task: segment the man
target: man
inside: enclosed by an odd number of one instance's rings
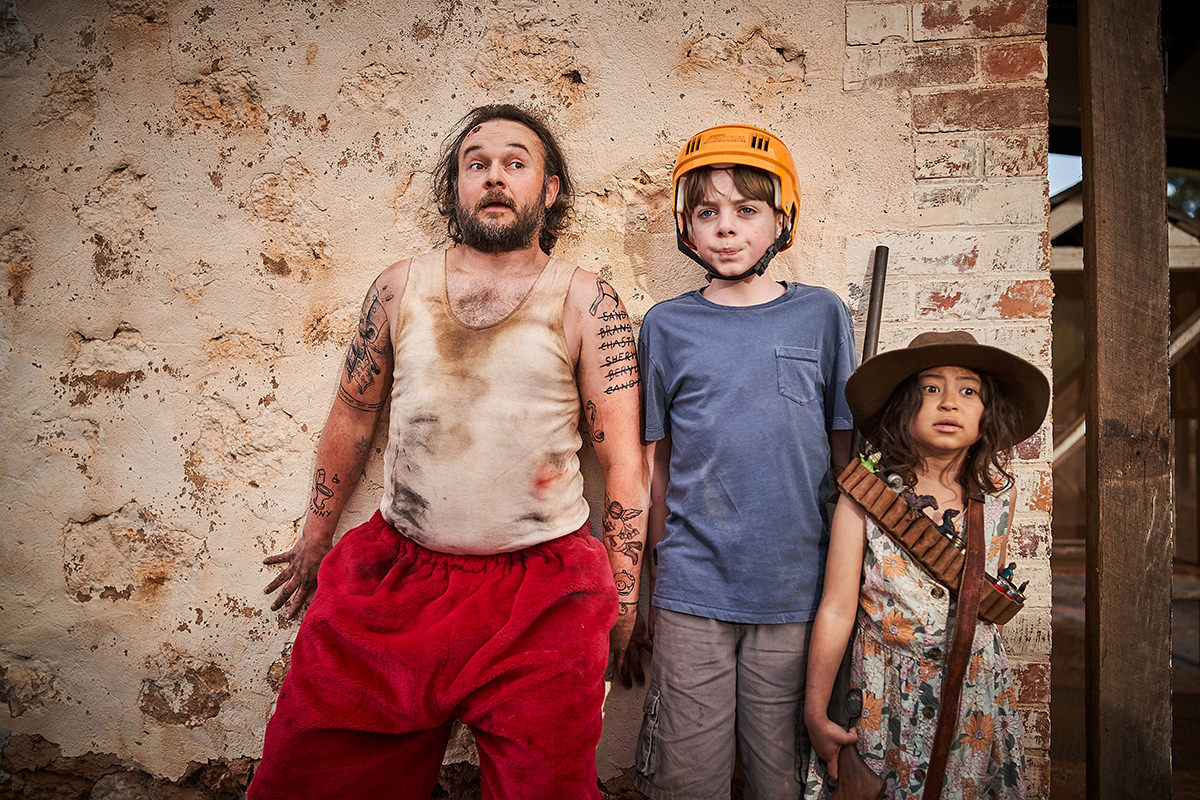
[[[369,289],[329,417],[318,444],[312,499],[301,537],[290,551],[264,559],[285,569],[266,589],[292,618],[316,591],[292,651],[292,664],[267,731],[264,758],[248,794],[252,800],[306,797],[429,798],[454,719],[464,721],[476,736],[486,796],[518,800],[599,797],[594,763],[608,651],[622,659],[630,643],[645,538],[646,474],[639,436],[638,374],[631,323],[615,291],[604,280],[549,255],[570,211],[572,185],[558,145],[540,120],[513,106],[485,106],[471,111],[445,147],[435,177],[436,196],[456,247],[392,264]],[[330,548],[338,517],[360,476],[380,411],[391,400],[381,510]],[[581,410],[605,476],[604,549],[590,534],[577,457]]]

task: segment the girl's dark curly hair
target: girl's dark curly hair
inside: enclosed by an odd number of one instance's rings
[[[537,135],[543,150],[543,190],[552,175],[559,178],[559,191],[554,203],[545,211],[545,219],[539,235],[539,246],[548,255],[560,236],[565,232],[572,208],[574,190],[561,149],[553,135],[542,120],[529,111],[513,105],[498,104],[477,107],[462,118],[457,126],[457,132],[444,140],[439,162],[433,174],[433,192],[438,211],[447,218],[449,236],[456,244],[462,241],[456,214],[458,169],[458,153],[467,136],[479,125],[497,119],[508,120],[524,125]]]
[[[1011,448],[998,449],[996,442],[1013,440],[1019,417],[1017,408],[1001,390],[995,378],[985,372],[977,372],[981,381],[981,397],[984,407],[980,425],[980,438],[969,449],[961,465],[958,480],[970,490],[993,493],[1011,486],[1014,478],[1007,468],[1011,455]],[[916,473],[924,467],[923,459],[910,430],[922,403],[919,374],[910,376],[894,390],[881,415],[876,430],[869,435],[870,444],[883,455],[879,461],[887,471],[897,473],[910,486],[916,482]]]

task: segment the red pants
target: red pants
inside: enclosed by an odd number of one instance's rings
[[[616,592],[603,546],[587,533],[588,528],[524,550],[490,556],[460,556],[432,552],[403,537],[377,513],[369,522],[346,533],[321,564],[317,590],[294,644],[290,668],[267,731],[263,758],[249,791],[249,800],[339,798],[430,798],[455,718],[471,727],[478,746],[485,800],[570,800],[598,797],[594,754],[600,737],[608,632],[616,618]]]

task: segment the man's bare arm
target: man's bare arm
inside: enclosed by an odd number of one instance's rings
[[[294,618],[315,590],[319,565],[330,548],[340,515],[362,474],[380,413],[390,394],[394,362],[391,338],[391,324],[408,274],[405,263],[388,268],[375,281],[367,293],[353,338],[348,348],[337,394],[319,439],[307,513],[300,538],[289,551],[265,557],[264,564],[284,564],[283,570],[263,591],[268,594],[280,590],[272,605],[275,610],[287,604],[286,617]]]
[[[624,660],[634,626],[646,537],[648,478],[640,436],[640,382],[632,323],[616,292],[608,283],[583,270],[577,271],[568,296],[564,323],[569,343],[578,343],[577,378],[594,445],[605,479],[604,510],[602,516],[603,534],[618,593],[618,619],[609,638],[615,666]]]

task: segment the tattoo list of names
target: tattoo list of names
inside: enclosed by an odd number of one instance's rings
[[[636,386],[640,383],[632,325],[625,310],[618,307],[611,311],[605,311],[599,315],[602,325],[599,331],[601,342],[599,347],[604,355],[602,365],[607,383],[604,390],[607,395]]]

